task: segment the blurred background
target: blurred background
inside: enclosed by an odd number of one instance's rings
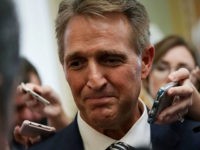
[[[20,21],[21,31],[20,43],[21,55],[27,58],[30,62],[34,64],[38,71],[42,79],[43,85],[50,85],[60,96],[62,100],[65,110],[70,117],[74,116],[76,112],[76,108],[74,103],[72,97],[71,93],[64,76],[64,73],[58,59],[56,38],[54,29],[55,29],[54,25],[59,3],[62,0],[14,0],[16,4],[19,17]],[[184,37],[188,41],[193,43],[198,49],[200,52],[200,0],[138,0],[145,5],[150,17],[151,23],[151,40],[153,44],[157,42],[164,37],[171,34],[177,34]]]

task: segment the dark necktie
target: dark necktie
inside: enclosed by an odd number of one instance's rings
[[[109,146],[106,150],[137,150],[133,147],[132,147],[129,145],[122,142],[116,142],[118,143],[114,143]]]

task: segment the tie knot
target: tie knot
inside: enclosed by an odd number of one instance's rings
[[[118,143],[114,143],[109,146],[106,150],[135,150],[135,148],[130,146],[130,145],[127,144],[122,142],[116,142]]]

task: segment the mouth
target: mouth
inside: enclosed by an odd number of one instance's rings
[[[90,96],[92,97],[87,97],[85,100],[87,103],[91,105],[100,107],[101,106],[105,106],[106,104],[106,106],[113,102],[115,99],[115,97],[113,96]]]

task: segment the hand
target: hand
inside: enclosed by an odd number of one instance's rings
[[[168,91],[168,95],[178,97],[178,99],[170,106],[162,111],[158,116],[156,123],[161,124],[165,124],[174,122],[180,120],[180,118],[187,114],[191,106],[192,106],[193,98],[194,87],[189,78],[190,74],[188,70],[183,68],[179,69],[179,70],[172,73],[168,76],[169,82],[172,81],[178,81],[180,85],[181,86],[174,87],[169,89]]]
[[[29,94],[24,92],[21,85],[19,85],[17,90],[17,94],[21,95],[21,97],[25,100],[28,107],[33,111],[47,118],[50,126],[54,126],[57,130],[62,128],[66,126],[69,122],[68,116],[65,113],[62,107],[59,96],[53,90],[53,89],[48,86],[41,86],[30,83],[29,83],[25,85],[32,90],[37,93],[41,96],[48,100],[50,103],[49,105],[45,105],[40,102],[33,97]]]
[[[20,127],[18,126],[16,126],[14,130],[14,134],[13,132],[15,140],[19,143],[25,146],[26,149],[31,146],[31,145],[36,143],[40,141],[41,139],[41,137],[39,136],[34,137],[24,136],[20,133]]]
[[[192,71],[190,75],[190,78],[192,82],[200,93],[200,69],[198,66],[193,70]]]

